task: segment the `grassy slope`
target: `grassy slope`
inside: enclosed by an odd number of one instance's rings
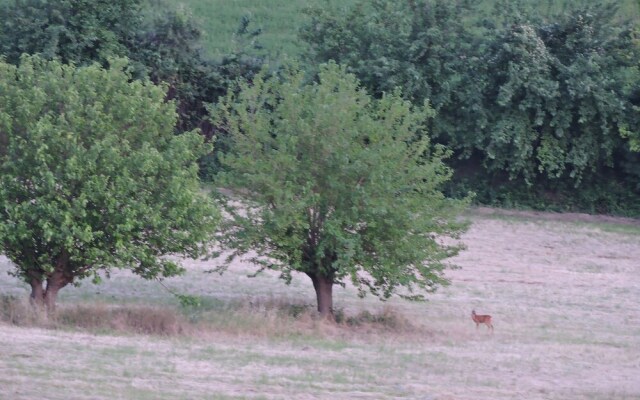
[[[181,0],[182,4],[193,11],[207,33],[207,47],[214,55],[227,51],[233,47],[232,37],[242,16],[249,15],[257,28],[263,28],[263,33],[260,40],[265,47],[279,56],[283,54],[294,56],[300,52],[300,46],[296,38],[297,30],[304,22],[303,10],[310,5],[327,4],[347,7],[358,0],[204,0]],[[525,2],[538,6],[541,12],[557,11],[562,9],[568,0],[525,0]],[[621,0],[621,14],[627,16],[638,18],[640,14],[637,0]],[[490,9],[496,0],[482,0],[482,6],[485,10]],[[569,0],[574,3],[581,1],[588,3],[594,0]]]
[[[187,337],[141,336],[108,332],[99,334],[18,327],[0,323],[0,396],[16,400],[38,398],[45,392],[47,399],[170,399],[285,398],[377,399],[381,398],[434,399],[640,399],[640,382],[637,378],[640,356],[640,277],[635,254],[640,253],[640,227],[631,225],[619,231],[606,224],[560,222],[529,217],[497,216],[475,213],[473,228],[462,238],[469,248],[455,261],[464,268],[449,272],[453,284],[432,296],[427,304],[391,300],[389,306],[412,321],[417,331],[369,332],[321,325],[302,329],[295,323],[288,332],[275,325],[282,322],[262,308],[229,315],[212,330]],[[295,276],[292,287],[285,287],[273,273],[247,279],[248,266],[239,262],[222,276],[201,273],[212,265],[190,261],[188,275],[166,283],[181,292],[203,296],[208,304],[244,299],[255,304],[264,298],[303,304],[313,302],[312,288],[306,277]],[[143,303],[165,307],[174,300],[155,284],[117,273],[100,288],[87,283],[78,288],[65,288],[61,294],[61,307],[90,302]],[[354,288],[336,288],[336,305],[350,312],[384,307],[373,298],[358,299]],[[0,293],[26,296],[27,289],[6,274],[7,262],[0,258]],[[489,336],[483,326],[477,332],[469,315],[473,307],[480,313],[493,313],[495,333]],[[264,324],[257,327],[244,321],[249,314]]]

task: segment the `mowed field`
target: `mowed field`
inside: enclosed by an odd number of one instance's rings
[[[223,276],[203,273],[216,263],[187,260],[188,274],[165,282],[169,288],[201,298],[207,313],[198,329],[164,336],[81,329],[43,329],[0,322],[0,399],[457,399],[640,399],[640,226],[638,222],[578,216],[539,214],[505,214],[482,208],[471,212],[472,226],[463,239],[468,248],[454,261],[463,268],[448,272],[453,284],[431,296],[428,303],[412,303],[396,299],[383,304],[371,297],[359,300],[353,287],[337,288],[335,306],[346,315],[355,315],[363,311],[394,317],[399,323],[393,326],[339,326],[316,321],[308,315],[283,317],[272,311],[273,304],[305,306],[314,302],[313,290],[307,277],[297,276],[288,288],[273,273],[247,279],[251,267],[239,261]],[[125,273],[116,273],[99,287],[89,283],[61,291],[60,308],[68,310],[82,303],[104,308],[150,306],[187,317],[191,314],[177,306],[175,298],[156,283],[138,280]],[[0,295],[28,296],[26,287],[7,275],[8,261],[0,257]],[[484,326],[477,330],[470,317],[471,310],[493,314],[495,332],[491,335]]]

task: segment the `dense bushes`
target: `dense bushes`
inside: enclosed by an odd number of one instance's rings
[[[476,189],[480,201],[510,205],[584,209],[592,211],[633,213],[633,203],[625,205],[626,200],[640,195],[640,158],[630,150],[629,142],[621,132],[632,138],[638,129],[637,116],[633,111],[633,92],[638,90],[637,68],[640,58],[632,24],[620,21],[614,5],[600,5],[574,10],[562,15],[546,18],[528,16],[509,7],[497,8],[490,18],[477,18],[468,3],[438,0],[404,1],[377,0],[359,2],[349,13],[336,13],[326,8],[310,10],[310,22],[301,35],[309,44],[308,57],[312,64],[331,59],[347,65],[373,93],[379,95],[398,86],[416,103],[428,98],[438,113],[431,128],[438,140],[457,152],[453,164],[458,172],[457,184]],[[462,191],[454,186],[450,192]]]

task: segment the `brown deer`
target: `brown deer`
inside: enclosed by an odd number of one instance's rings
[[[484,324],[493,332],[492,318],[491,315],[477,315],[473,309],[471,315],[473,321],[476,323],[476,328],[478,328],[480,324]]]

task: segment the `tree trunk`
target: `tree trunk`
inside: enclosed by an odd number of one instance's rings
[[[56,271],[46,280],[46,290],[43,286],[43,280],[32,278],[30,282],[31,290],[30,300],[32,305],[46,311],[47,313],[51,313],[55,312],[56,305],[56,301],[59,290],[72,281],[65,277],[63,273]]]
[[[44,298],[44,304],[48,313],[52,313],[55,312],[57,295],[60,289],[60,287],[49,287],[48,285]]]
[[[31,290],[30,301],[33,306],[40,308],[44,308],[44,296],[45,292],[43,286],[43,282],[39,279],[32,278],[30,282]]]
[[[63,273],[59,271],[55,271],[47,280],[47,286],[46,290],[44,294],[44,304],[48,313],[55,312],[56,302],[57,297],[59,290],[72,281],[67,277]]]
[[[317,309],[321,316],[328,319],[333,319],[333,300],[332,296],[333,282],[333,278],[328,278],[319,274],[309,274],[310,277],[313,283],[317,299]]]

